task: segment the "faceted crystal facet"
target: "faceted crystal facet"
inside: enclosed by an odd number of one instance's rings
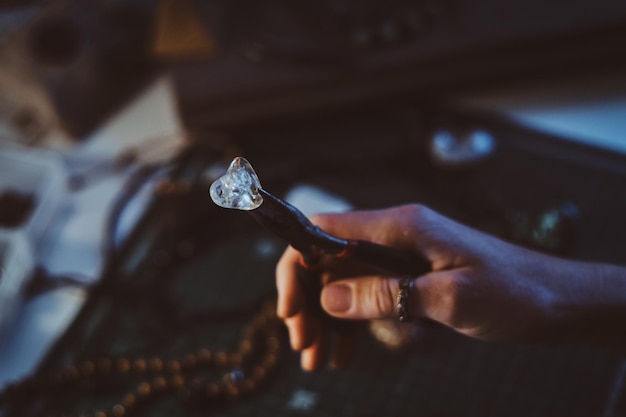
[[[255,171],[247,160],[241,157],[236,157],[231,163],[225,174],[212,183],[209,192],[214,203],[221,207],[243,210],[253,210],[259,207],[263,203],[263,198],[259,193],[260,183]]]

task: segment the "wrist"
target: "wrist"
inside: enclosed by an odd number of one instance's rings
[[[549,334],[546,334],[548,343],[565,343],[582,344],[613,349],[626,350],[626,338],[621,331],[616,329],[616,325],[626,323],[626,268],[603,264],[558,260],[563,264],[554,266],[559,270],[559,278],[556,282],[557,294],[550,310],[548,324]]]

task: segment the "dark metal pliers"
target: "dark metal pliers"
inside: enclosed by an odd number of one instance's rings
[[[321,256],[325,254],[356,259],[392,274],[418,276],[431,271],[431,265],[428,261],[414,253],[405,252],[389,247],[361,240],[342,239],[331,235],[312,223],[303,213],[290,204],[262,189],[258,189],[263,199],[263,203],[256,209],[249,211],[258,221],[301,253],[305,264],[310,266],[315,264]]]

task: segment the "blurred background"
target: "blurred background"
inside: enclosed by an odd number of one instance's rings
[[[220,209],[211,202],[206,190],[235,156],[245,156],[255,168],[264,187],[307,213],[381,207],[420,201],[462,222],[518,244],[563,257],[623,264],[626,251],[626,198],[623,192],[626,168],[626,5],[623,1],[365,0],[282,1],[211,0],[0,1],[0,416],[252,416],[626,416],[625,360],[608,352],[577,346],[547,348],[491,345],[468,340],[436,326],[413,343],[406,330],[386,321],[362,324],[359,352],[348,370],[303,373],[273,312],[274,267],[285,245],[242,213]]]

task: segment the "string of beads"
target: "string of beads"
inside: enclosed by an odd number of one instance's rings
[[[48,377],[33,377],[7,387],[0,394],[0,410],[10,402],[12,398],[28,398],[40,391],[52,388],[56,389],[89,380],[95,383],[100,379],[134,377],[143,378],[132,391],[126,392],[111,408],[73,415],[77,417],[127,417],[133,409],[160,395],[175,395],[181,400],[187,400],[193,397],[201,397],[211,400],[235,400],[240,397],[252,393],[268,376],[277,364],[281,347],[281,341],[279,335],[280,323],[275,314],[274,303],[268,303],[254,319],[244,328],[238,347],[234,352],[216,351],[204,348],[180,358],[165,360],[159,357],[145,358],[101,358],[72,365]],[[225,371],[220,377],[209,378],[193,374],[198,372],[214,369]],[[69,417],[73,414],[49,414],[48,417]]]

